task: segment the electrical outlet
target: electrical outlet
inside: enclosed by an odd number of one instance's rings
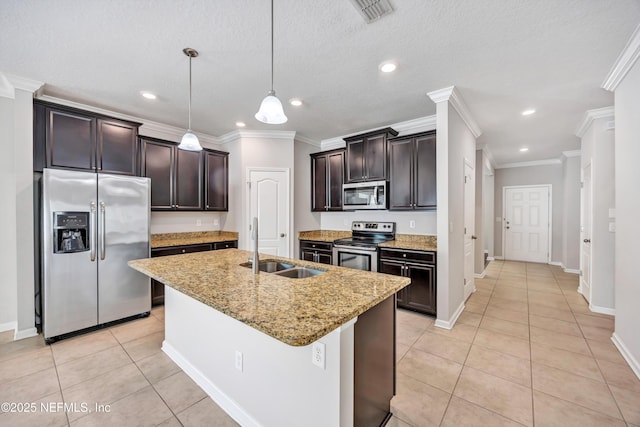
[[[236,350],[235,353],[235,367],[238,371],[242,372],[243,370],[243,353],[239,351]]]
[[[415,220],[410,220],[409,225],[409,226],[411,229],[415,228]]]
[[[196,219],[196,226],[202,226],[202,220],[200,219]]]
[[[217,219],[214,219],[213,224],[215,226],[219,226],[220,224],[219,219],[215,218]]]
[[[615,232],[616,230],[616,223],[614,222],[610,222],[609,225],[609,232]]]
[[[325,369],[325,344],[320,342],[314,342],[312,346],[312,360],[313,364],[321,368],[321,369]]]

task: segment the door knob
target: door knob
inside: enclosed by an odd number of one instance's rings
[[[281,232],[280,237],[285,237],[286,235],[286,233],[282,233]],[[314,246],[315,248],[315,245]]]
[[[471,238],[472,240],[476,240],[478,238],[476,236],[472,235]]]
[[[510,227],[508,226],[506,226],[506,229],[510,229]]]
[[[589,243],[592,241],[589,239],[584,239],[583,242],[585,243]]]

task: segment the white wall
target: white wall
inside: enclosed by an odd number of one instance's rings
[[[151,234],[162,233],[188,232],[211,231],[221,230],[220,225],[226,217],[227,213],[223,212],[167,212],[153,211],[151,214],[150,226],[151,225]],[[224,230],[227,231],[236,231],[234,230]]]
[[[615,234],[609,231],[609,209],[615,208],[615,186],[614,131],[606,129],[607,122],[613,120],[613,116],[594,119],[583,135],[581,147],[582,152],[581,161],[581,169],[591,164],[591,199],[592,203],[591,214],[591,259],[593,260],[591,268],[591,299],[590,303],[593,309],[600,311],[604,309],[611,311],[615,308],[614,286],[615,254]]]
[[[568,157],[563,163],[563,190],[564,194],[563,201],[563,252],[561,262],[564,269],[576,272],[579,270],[580,262],[580,164],[580,157]]]
[[[615,281],[615,303],[616,311],[614,341],[623,352],[636,374],[640,377],[640,334],[638,330],[640,323],[640,282],[638,278],[638,243],[640,239],[640,200],[638,186],[640,179],[640,168],[638,164],[640,157],[640,99],[640,63],[636,62],[615,91],[615,188],[616,196]]]
[[[475,217],[474,234],[476,237],[474,244],[474,274],[481,274],[484,270],[484,249],[485,245],[484,220],[485,213],[483,208],[485,196],[484,192],[485,188],[484,157],[484,153],[481,149],[476,151],[475,168]]]
[[[437,231],[436,226],[436,212],[426,211],[404,212],[390,211],[385,210],[381,211],[358,211],[336,212],[321,212],[321,221],[322,229],[333,230],[351,230],[351,225],[352,221],[360,220],[367,221],[381,221],[396,222],[396,232],[402,234],[414,234],[435,235]],[[410,228],[410,221],[415,221],[415,228]]]
[[[494,230],[496,225],[495,221],[494,202],[495,195],[494,180],[494,173],[492,169],[485,176],[485,187],[483,193],[484,201],[483,205],[484,217],[484,249],[487,253],[489,258],[494,258]]]
[[[495,174],[495,195],[494,212],[495,216],[503,217],[503,187],[508,186],[531,185],[543,185],[550,184],[552,188],[552,232],[550,237],[552,245],[551,261],[560,263],[562,259],[563,239],[563,199],[564,195],[563,170],[563,165],[559,161],[558,164],[496,169]],[[494,236],[494,247],[496,256],[504,257],[503,248],[503,228],[501,223],[495,223]]]
[[[291,258],[299,258],[299,241],[297,237],[300,231],[321,229],[321,213],[311,211],[311,161],[310,154],[319,151],[319,147],[299,141],[294,141],[294,161],[295,167],[293,175],[293,180],[295,184],[293,203],[294,202],[294,247]]]
[[[0,96],[0,141],[2,148],[2,156],[0,156],[0,193],[3,199],[3,207],[0,211],[0,223],[5,224],[16,224],[16,187],[14,153],[14,99]],[[0,331],[11,330],[15,328],[17,317],[17,258],[16,253],[17,239],[16,226],[5,227],[3,234],[3,243],[0,247],[1,252],[0,258],[0,270],[2,274],[2,280],[0,280]]]

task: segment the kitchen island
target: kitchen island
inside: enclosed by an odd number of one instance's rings
[[[256,276],[244,264],[252,253],[235,249],[222,250],[131,261],[130,266],[167,285],[165,300],[165,338],[162,349],[226,411],[242,425],[274,425],[341,426],[364,425],[375,418],[378,425],[388,416],[388,401],[393,395],[395,344],[395,293],[409,284],[410,279],[264,255],[263,258],[320,270],[322,274],[305,278],[295,279],[262,272]]]

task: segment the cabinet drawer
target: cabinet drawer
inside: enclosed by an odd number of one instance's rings
[[[301,250],[315,250],[328,251],[332,251],[333,245],[331,242],[308,241],[307,241],[303,240],[299,242]]]
[[[204,251],[208,251],[212,250],[212,244],[197,244],[199,245],[193,245],[179,246],[168,248],[152,249],[151,257],[155,257],[173,255],[180,254],[198,252]]]
[[[415,262],[432,264],[436,264],[436,253],[431,251],[418,251],[406,250],[388,249],[380,248],[380,259],[391,259]]]
[[[222,242],[217,242],[213,244],[213,249],[215,250],[231,248],[237,248],[238,246],[238,242],[236,241],[226,241]]]

